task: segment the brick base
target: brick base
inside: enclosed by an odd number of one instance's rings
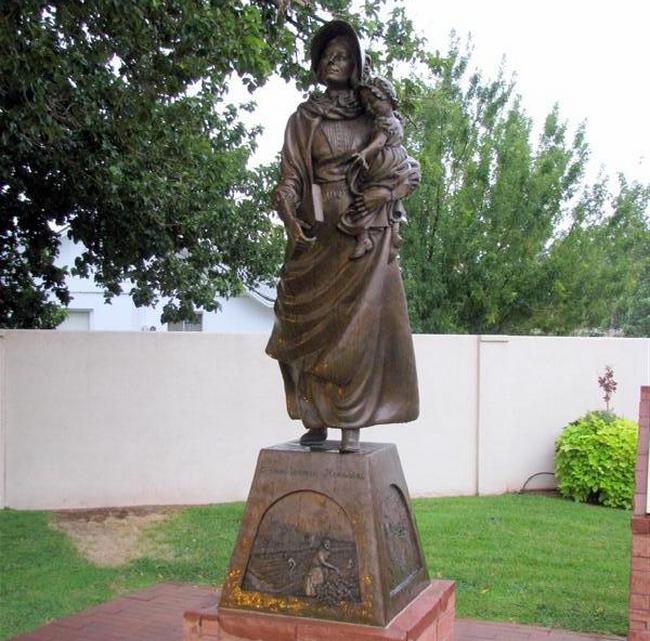
[[[634,508],[632,522],[632,538],[628,641],[650,641],[650,514],[646,513],[648,488],[648,468],[650,464],[650,386],[642,386],[639,409],[639,426],[636,468]]]
[[[629,602],[629,630],[628,637],[629,641],[650,641],[650,515],[636,516],[632,519],[632,553]]]
[[[183,612],[192,607],[199,615],[218,602],[219,592],[212,587],[166,583],[133,593],[82,612],[48,624],[36,630],[14,638],[13,641],[179,641],[182,637]],[[620,637],[580,634],[524,625],[457,619],[454,623],[454,641],[626,641]],[[360,633],[357,638],[365,641],[370,637]],[[449,617],[441,626],[450,624]],[[453,594],[452,605],[449,611],[453,611]]]
[[[384,628],[297,617],[213,608],[187,611],[184,616],[184,641],[237,641],[254,639],[258,641],[349,641],[353,639],[368,641],[454,641],[455,593],[454,583],[449,581],[434,581],[422,592]]]

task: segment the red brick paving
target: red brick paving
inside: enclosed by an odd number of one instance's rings
[[[30,633],[17,637],[13,641],[181,641],[183,614],[186,609],[208,607],[216,603],[217,593],[211,588],[178,583],[164,583],[114,600],[46,625]]]
[[[27,634],[16,637],[11,641],[180,641],[182,637],[183,612],[189,609],[198,609],[214,605],[217,599],[217,593],[213,588],[177,583],[165,583],[128,595],[49,624]],[[622,637],[607,637],[595,635],[584,635],[546,628],[460,619],[456,620],[455,641],[622,641]]]

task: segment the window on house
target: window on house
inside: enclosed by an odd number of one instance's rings
[[[90,322],[91,310],[71,310],[69,309],[65,320],[61,324],[57,326],[57,330],[70,331],[90,331]]]
[[[187,332],[191,331],[202,332],[202,313],[197,311],[196,316],[196,321],[183,321],[172,323],[168,323],[167,327],[168,331],[182,331]]]

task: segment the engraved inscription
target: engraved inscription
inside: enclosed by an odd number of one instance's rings
[[[269,465],[265,465],[260,468],[261,474],[282,476],[292,478],[319,479],[327,479],[331,478],[340,479],[365,480],[365,475],[359,472],[343,471],[332,469],[326,469],[321,472],[305,469],[289,469],[277,467]]]
[[[389,585],[391,592],[399,591],[422,566],[414,527],[406,501],[400,489],[394,485],[389,485],[385,492],[382,507],[384,532],[389,560]]]
[[[344,601],[360,601],[357,556],[351,523],[342,508],[323,494],[310,491],[300,491],[289,494],[272,505],[261,519],[242,584],[242,590],[263,592],[267,594],[311,598],[328,605],[336,605]]]

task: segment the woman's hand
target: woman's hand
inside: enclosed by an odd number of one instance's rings
[[[393,191],[393,199],[400,200],[410,195],[418,185],[420,181],[420,170],[419,163],[413,160],[409,171],[408,172],[407,176],[396,185]]]
[[[295,213],[295,208],[287,199],[278,198],[275,205],[279,215],[284,224],[289,241],[294,248],[304,249],[313,244],[316,238],[307,237],[303,231],[301,224]]]
[[[358,217],[366,216],[370,212],[379,208],[392,199],[392,195],[389,189],[382,187],[371,187],[355,198],[352,205],[353,216]]]
[[[291,244],[296,248],[305,249],[314,243],[315,238],[306,236],[299,221],[294,215],[285,219],[285,228]]]
[[[351,156],[353,166],[356,165],[360,165],[366,170],[368,170],[368,165],[365,150],[362,151]]]

